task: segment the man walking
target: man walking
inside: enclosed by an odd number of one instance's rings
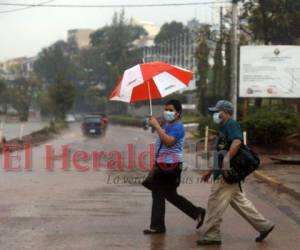
[[[229,204],[249,223],[260,233],[256,240],[258,243],[265,239],[275,226],[273,223],[266,219],[259,213],[251,202],[246,198],[245,194],[241,189],[239,183],[229,184],[225,182],[222,176],[226,174],[226,170],[214,169],[206,172],[202,177],[203,181],[207,182],[212,174],[215,182],[212,187],[211,193],[208,200],[207,213],[207,218],[203,227],[203,234],[200,240],[196,241],[198,245],[222,245],[220,228],[222,220],[222,216]],[[227,154],[224,158],[223,166],[229,165],[229,159],[232,159],[238,152],[243,142],[243,138],[241,129],[239,123],[232,118],[233,110],[233,105],[228,101],[222,100],[217,102],[216,106],[209,108],[209,111],[213,113],[213,121],[220,126],[218,139],[216,145],[216,153],[226,149]],[[216,165],[219,169],[219,164]]]

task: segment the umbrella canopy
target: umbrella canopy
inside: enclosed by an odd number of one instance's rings
[[[161,98],[173,93],[188,86],[189,83],[193,76],[192,72],[182,68],[162,62],[151,62],[147,63],[139,64],[131,68],[126,70],[120,79],[117,85],[110,96],[110,100],[113,100],[127,102],[135,102]],[[151,107],[151,101],[150,103],[150,109]]]

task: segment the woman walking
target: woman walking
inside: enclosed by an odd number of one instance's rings
[[[165,221],[165,200],[167,200],[183,212],[193,219],[197,221],[196,228],[199,228],[203,223],[205,215],[205,208],[197,207],[185,198],[177,193],[177,188],[180,184],[180,178],[182,169],[183,155],[183,145],[185,133],[184,127],[180,120],[182,109],[181,103],[177,100],[170,100],[165,103],[164,118],[166,123],[161,127],[156,118],[152,116],[149,119],[149,124],[154,128],[158,135],[156,142],[156,151],[154,172],[152,180],[152,185],[151,189],[152,193],[152,208],[150,229],[144,230],[144,234],[158,234],[166,232]]]

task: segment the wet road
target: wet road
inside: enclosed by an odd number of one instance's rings
[[[167,203],[167,234],[163,236],[143,236],[142,230],[148,227],[151,207],[151,196],[149,192],[136,183],[135,178],[143,175],[142,171],[115,171],[109,170],[103,166],[98,171],[92,170],[91,151],[98,151],[110,152],[115,151],[125,152],[129,143],[133,143],[139,152],[148,150],[148,144],[153,142],[154,135],[135,128],[126,128],[111,126],[103,138],[86,138],[81,135],[79,125],[74,124],[69,131],[47,143],[54,148],[55,163],[52,171],[46,170],[46,159],[45,146],[34,147],[32,152],[33,158],[32,171],[4,172],[2,160],[0,179],[1,186],[0,193],[0,249],[74,249],[78,250],[103,249],[147,250],[206,249],[246,250],[258,249],[262,250],[275,249],[299,249],[298,244],[300,237],[300,223],[291,216],[291,211],[297,209],[298,203],[290,207],[288,202],[281,196],[279,200],[277,195],[261,189],[265,188],[251,179],[245,187],[245,190],[261,212],[277,224],[276,229],[264,243],[258,244],[254,240],[257,234],[251,227],[230,208],[225,214],[222,228],[223,232],[223,247],[196,247],[195,242],[201,233],[194,229],[195,223],[171,205]],[[196,204],[206,206],[210,185],[197,183],[198,175],[193,171],[186,171],[183,178],[185,183],[180,187],[179,192],[185,195]],[[75,151],[84,150],[89,154],[90,158],[80,164],[86,166],[71,166],[67,172],[62,169],[61,145],[69,145],[73,158]],[[278,207],[279,202],[286,205],[285,210]],[[26,159],[21,152],[22,160]],[[102,163],[107,165],[107,160]],[[14,160],[14,166],[18,163]]]

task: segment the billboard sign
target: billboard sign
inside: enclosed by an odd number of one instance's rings
[[[240,74],[239,97],[262,97],[291,98],[300,98],[300,46],[241,46],[240,65]]]

